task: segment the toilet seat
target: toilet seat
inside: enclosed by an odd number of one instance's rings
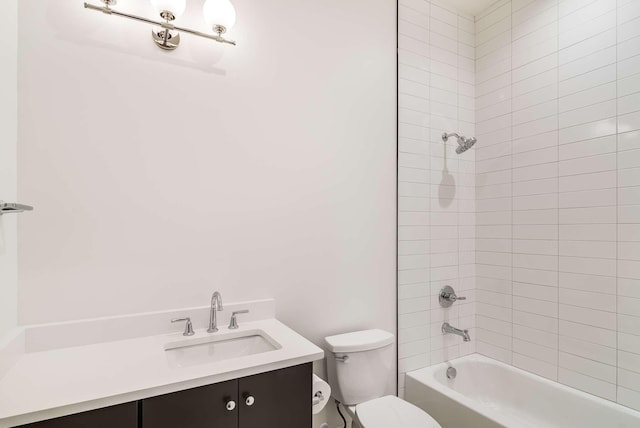
[[[356,414],[360,424],[364,428],[442,428],[432,417],[422,410],[414,405],[394,396],[385,396],[357,405],[356,408]]]

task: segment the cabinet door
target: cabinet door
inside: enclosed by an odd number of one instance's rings
[[[239,401],[240,413],[239,428],[310,428],[312,424],[312,363],[306,364],[239,379]]]
[[[133,402],[124,404],[81,413],[26,425],[21,426],[24,428],[111,428],[117,427],[120,428],[138,428],[138,407],[137,402]]]
[[[224,382],[142,400],[142,428],[236,428],[238,421],[238,380]],[[235,406],[232,410],[227,408],[231,401]]]

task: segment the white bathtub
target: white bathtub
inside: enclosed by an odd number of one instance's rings
[[[475,354],[406,374],[405,399],[429,413],[445,428],[494,428],[498,427],[523,428],[640,428],[640,413],[614,403],[557,383],[480,355]],[[446,369],[451,366],[457,369],[457,377],[452,380],[446,378]]]

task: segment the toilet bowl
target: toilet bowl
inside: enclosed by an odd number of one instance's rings
[[[441,426],[428,414],[419,408],[395,396],[385,396],[354,406],[348,406],[347,410],[352,419],[357,423],[353,427],[362,428],[441,428]]]
[[[385,394],[393,368],[393,361],[395,354],[393,346],[395,336],[387,331],[375,329],[348,333],[326,337],[328,376],[334,398],[343,404],[349,414],[361,428],[440,428],[439,424],[427,413],[415,406],[397,397]]]

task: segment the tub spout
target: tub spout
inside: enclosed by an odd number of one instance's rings
[[[442,329],[441,329],[444,334],[454,334],[462,337],[463,341],[467,342],[471,340],[469,333],[467,329],[462,330],[454,327],[449,324],[450,323],[445,322],[442,326]]]

